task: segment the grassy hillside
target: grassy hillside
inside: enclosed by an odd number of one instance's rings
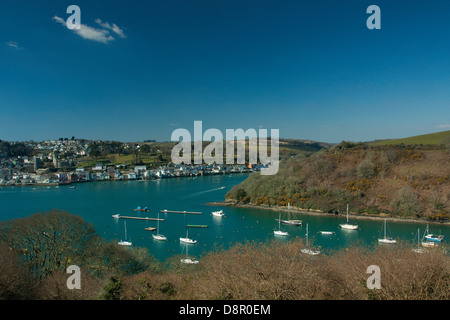
[[[228,201],[234,201],[256,205],[283,206],[289,203],[295,207],[326,212],[344,212],[347,202],[354,212],[374,215],[386,215],[410,218],[418,218],[438,220],[445,220],[449,218],[450,198],[450,152],[443,146],[374,145],[363,143],[356,144],[345,142],[330,149],[324,149],[302,160],[290,159],[283,161],[278,174],[273,176],[252,175],[241,184],[232,188],[226,197]]]
[[[399,144],[412,145],[443,145],[450,146],[450,130],[446,131],[421,135],[400,139],[393,139],[389,140],[377,141],[373,142],[374,145],[395,145]]]

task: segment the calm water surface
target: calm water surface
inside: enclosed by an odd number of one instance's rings
[[[189,245],[189,254],[197,257],[217,246],[227,247],[234,242],[242,242],[246,240],[271,241],[286,241],[285,237],[274,237],[273,230],[278,228],[278,213],[271,210],[225,207],[223,208],[204,205],[209,202],[222,201],[227,191],[233,186],[243,181],[247,174],[230,174],[191,178],[168,179],[145,181],[109,182],[96,182],[77,184],[74,190],[67,186],[53,187],[17,187],[0,188],[0,220],[4,220],[25,217],[37,212],[43,212],[56,208],[81,216],[88,222],[92,223],[99,234],[107,240],[119,240],[124,238],[124,220],[111,218],[113,214],[156,218],[159,210],[189,211],[202,212],[202,215],[189,215],[169,213],[161,213],[160,232],[167,237],[169,241],[163,242],[154,240],[151,232],[143,229],[147,227],[156,227],[156,221],[126,220],[128,240],[132,241],[134,246],[146,247],[156,258],[163,260],[173,255],[185,254],[187,245],[180,243],[179,238],[186,235],[186,224],[209,225],[206,229],[189,228],[189,236],[199,242],[194,245]],[[346,231],[339,228],[339,223],[344,223],[345,219],[328,216],[299,215],[295,218],[303,220],[303,226],[282,226],[283,230],[288,231],[290,235],[287,239],[304,238],[308,222],[309,236],[316,244],[325,248],[340,248],[358,241],[368,244],[376,243],[382,229],[382,221],[360,220],[351,221],[359,224],[360,230]],[[427,225],[414,223],[388,222],[388,231],[392,237],[401,240],[412,241],[418,229],[423,233]],[[449,235],[450,227],[441,225],[430,225],[430,232]],[[227,217],[221,218],[211,216],[211,211],[223,209]],[[148,207],[150,212],[134,212],[136,206]],[[334,231],[334,235],[323,235],[318,231]]]

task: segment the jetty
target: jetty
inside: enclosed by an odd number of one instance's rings
[[[160,210],[161,213],[170,213],[187,214],[195,214],[199,215],[203,213],[202,212],[198,212],[182,211],[175,211],[169,210],[163,209],[165,210]]]
[[[119,219],[128,219],[141,220],[158,221],[164,221],[164,219],[153,218],[145,217],[140,217],[124,216],[119,216]]]

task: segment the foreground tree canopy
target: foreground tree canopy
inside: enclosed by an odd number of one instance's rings
[[[311,256],[300,251],[304,246],[301,240],[282,242],[257,242],[237,244],[226,250],[218,249],[203,255],[198,265],[182,265],[179,256],[175,256],[162,263],[156,261],[144,248],[125,248],[100,238],[91,225],[78,216],[63,211],[54,210],[24,218],[0,223],[0,299],[230,299],[240,300],[245,299],[271,300],[280,299],[423,299],[446,300],[450,298],[448,288],[450,284],[450,260],[447,253],[440,249],[427,251],[421,254],[415,253],[410,244],[398,244],[394,247],[364,247],[356,245],[345,250],[331,251],[319,256]],[[73,264],[79,266],[82,274],[81,290],[68,290],[66,283],[68,277],[66,267]],[[381,290],[369,290],[365,284],[369,275],[365,272],[370,265],[377,265],[381,271]]]

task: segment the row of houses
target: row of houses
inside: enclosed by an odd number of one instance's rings
[[[201,176],[207,175],[237,173],[257,171],[262,167],[258,166],[228,165],[217,165],[213,166],[201,165],[191,165],[187,166],[183,165],[171,165],[155,169],[149,169],[145,166],[137,166],[132,170],[120,170],[115,167],[105,167],[101,165],[97,165],[89,169],[81,168],[71,172],[63,172],[51,173],[46,169],[40,169],[35,173],[25,173],[8,171],[7,173],[0,174],[0,186],[35,185],[60,185],[85,182],[96,181],[123,180],[137,180],[158,179],[176,177]]]

